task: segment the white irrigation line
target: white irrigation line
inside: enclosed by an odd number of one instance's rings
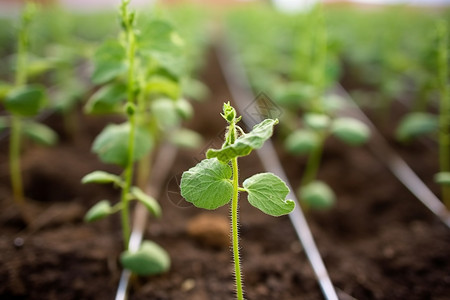
[[[315,274],[325,299],[330,300],[338,300],[338,296],[329,276],[320,254],[314,240],[308,224],[299,204],[296,196],[280,162],[274,147],[270,140],[265,142],[264,147],[256,151],[263,165],[266,170],[276,174],[287,183],[290,191],[287,197],[296,202],[296,207],[289,215],[290,219],[308,258]],[[241,64],[237,60],[236,56],[232,56],[224,44],[218,46],[219,63],[222,69],[228,86],[232,95],[235,104],[242,115],[244,123],[248,126],[255,123],[249,115],[244,113],[255,98],[251,90],[244,71]]]
[[[353,116],[359,119],[371,127],[372,133],[372,137],[369,143],[370,148],[374,154],[379,158],[409,191],[443,222],[450,228],[450,213],[445,206],[408,165],[389,145],[381,133],[379,133],[376,127],[358,106],[347,92],[342,86],[338,85],[335,89],[335,92],[345,99],[352,106],[344,112],[353,114]]]
[[[161,187],[170,171],[177,154],[177,148],[174,146],[167,143],[161,146],[155,160],[155,163],[152,169],[153,171],[145,192],[150,195],[152,195],[156,198],[161,191]],[[145,230],[148,217],[147,209],[142,204],[138,203],[134,210],[132,231],[129,242],[129,251],[133,252],[138,251],[142,241]],[[124,269],[121,274],[116,295],[115,300],[126,300],[128,287],[131,274],[129,270]]]

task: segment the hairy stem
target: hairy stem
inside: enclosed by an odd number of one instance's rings
[[[232,236],[233,252],[233,256],[235,268],[235,276],[237,299],[239,300],[243,300],[243,288],[241,275],[240,264],[239,246],[238,229],[238,198],[239,194],[238,179],[238,167],[237,158],[232,158],[233,180],[233,192],[231,212],[232,216]]]

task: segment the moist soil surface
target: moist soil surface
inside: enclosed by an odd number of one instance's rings
[[[119,192],[108,186],[80,185],[80,179],[86,174],[97,169],[120,173],[119,169],[99,163],[96,156],[89,151],[92,140],[106,123],[119,121],[115,118],[86,117],[79,113],[79,133],[75,141],[63,131],[61,118],[55,114],[46,121],[62,135],[60,144],[52,148],[40,148],[26,144],[22,164],[28,201],[26,210],[33,220],[30,226],[25,226],[12,202],[7,163],[7,139],[1,140],[0,193],[0,299],[113,299],[120,274],[118,259],[122,245],[119,217],[115,216],[90,224],[83,223],[84,213],[96,202],[103,199],[118,200]],[[319,178],[333,187],[338,199],[335,207],[327,211],[309,211],[307,217],[320,251],[334,284],[344,299],[387,299],[448,299],[450,292],[450,230],[415,199],[365,147],[351,149],[334,139],[327,143]],[[212,91],[208,101],[194,104],[196,118],[187,125],[203,134],[205,141],[203,148],[194,150],[180,150],[158,198],[163,209],[163,218],[149,220],[145,236],[163,246],[171,254],[172,266],[168,273],[156,276],[134,278],[131,284],[130,299],[234,299],[233,267],[230,246],[223,237],[230,232],[218,223],[229,217],[229,208],[225,207],[213,212],[197,209],[181,199],[177,185],[181,174],[202,159],[206,148],[220,146],[225,122],[219,115],[223,102],[231,99],[215,56],[210,54],[207,68],[201,76]],[[313,272],[287,216],[276,218],[265,215],[248,204],[245,194],[240,197],[240,242],[246,299],[323,299]],[[424,176],[432,170],[437,156],[416,144],[407,154]],[[280,150],[280,157],[293,186],[297,187],[306,162],[304,158],[290,156]],[[254,154],[240,160],[241,180],[264,170]],[[195,226],[199,216],[211,224]]]

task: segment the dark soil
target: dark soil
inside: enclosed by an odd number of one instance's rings
[[[26,178],[26,195],[31,198],[29,208],[37,220],[31,229],[25,227],[11,202],[5,141],[1,147],[0,190],[0,299],[113,299],[121,271],[117,261],[122,245],[119,219],[114,217],[91,224],[83,224],[82,218],[87,209],[99,199],[118,200],[118,193],[110,187],[79,184],[81,177],[92,170],[99,169],[121,172],[109,166],[103,166],[89,150],[92,140],[105,123],[114,119],[96,119],[80,115],[82,134],[75,145],[69,138],[64,138],[59,146],[54,148],[27,148],[24,154],[23,167]],[[331,140],[327,145],[320,177],[332,186],[338,197],[337,205],[328,212],[309,212],[308,218],[318,245],[333,282],[338,289],[358,299],[448,299],[450,292],[450,231],[413,197],[365,147],[351,149],[337,141]],[[185,203],[178,193],[177,183],[182,172],[191,167],[204,157],[204,149],[180,151],[166,184],[162,187],[159,199],[163,208],[163,217],[159,220],[150,220],[145,237],[156,241],[168,250],[172,259],[172,268],[167,274],[136,279],[132,283],[130,299],[234,299],[231,251],[227,245],[208,245],[188,234],[187,228],[192,219],[206,212]],[[263,214],[249,205],[244,195],[240,198],[240,229],[242,265],[247,299],[322,299],[321,292],[288,217],[273,218]],[[224,122],[218,114],[223,102],[231,99],[214,56],[211,56],[203,78],[211,89],[211,101],[195,104],[196,119],[187,125],[202,133],[206,140],[204,147],[217,146],[222,138]],[[306,160],[279,153],[293,186],[297,186]],[[241,179],[263,170],[255,155],[240,160]],[[412,148],[411,156],[415,161],[426,162],[425,154]],[[224,207],[217,211],[205,213],[229,217],[228,208]],[[56,126],[62,122],[56,115],[48,121]]]

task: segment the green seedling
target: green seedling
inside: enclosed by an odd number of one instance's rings
[[[170,266],[170,260],[166,251],[154,242],[144,241],[137,252],[129,252],[129,241],[131,232],[129,206],[132,199],[142,203],[155,218],[161,216],[161,209],[157,201],[143,191],[148,181],[151,154],[161,134],[161,120],[172,123],[179,122],[177,111],[182,100],[178,101],[180,89],[176,80],[180,74],[178,65],[173,64],[179,54],[177,37],[171,26],[159,20],[151,22],[145,29],[137,28],[135,12],[129,10],[129,0],[123,0],[120,9],[121,31],[118,39],[106,41],[95,53],[92,81],[103,86],[87,101],[86,112],[94,114],[121,113],[126,117],[127,121],[121,124],[110,124],[98,135],[93,144],[92,149],[103,162],[119,165],[124,168],[123,175],[119,176],[101,171],[95,171],[82,178],[82,183],[109,183],[121,189],[121,201],[114,205],[106,200],[99,202],[90,209],[86,215],[86,221],[95,221],[117,212],[121,214],[124,251],[121,256],[121,262],[124,267],[140,275],[150,275],[167,271]],[[136,161],[138,165],[138,173],[137,185],[133,185]]]
[[[296,66],[296,70],[292,76],[292,81],[283,92],[279,95],[282,102],[293,111],[302,113],[301,121],[303,125],[301,129],[294,129],[290,132],[285,141],[285,148],[291,153],[299,155],[309,155],[305,171],[302,177],[298,194],[305,208],[323,209],[331,207],[335,201],[335,195],[333,191],[326,183],[316,179],[320,167],[323,150],[326,139],[331,135],[352,146],[357,146],[366,142],[370,134],[369,128],[359,120],[348,117],[335,117],[335,111],[343,107],[343,100],[333,95],[326,95],[327,88],[330,84],[330,79],[327,73],[327,56],[328,50],[327,33],[323,13],[319,5],[310,14],[308,20],[311,27],[307,36],[299,39],[296,54],[296,60],[300,63]]]
[[[224,103],[222,116],[228,123],[224,144],[221,149],[209,149],[206,154],[206,158],[194,167],[183,173],[181,181],[181,195],[189,202],[200,208],[211,210],[216,209],[231,202],[231,217],[232,237],[237,299],[243,300],[243,288],[240,265],[238,238],[238,200],[240,192],[246,192],[250,204],[268,215],[277,216],[288,214],[294,209],[295,203],[291,200],[286,200],[289,190],[285,183],[278,177],[271,173],[262,173],[254,175],[244,180],[243,184],[239,187],[238,157],[243,157],[248,155],[255,149],[261,148],[265,141],[271,137],[273,130],[273,126],[277,124],[279,120],[267,119],[254,126],[251,132],[245,133],[237,124],[241,118],[236,116],[236,110],[228,103]]]
[[[161,210],[156,200],[143,192],[148,184],[151,170],[152,154],[164,138],[177,145],[196,147],[201,140],[195,132],[180,128],[182,121],[191,117],[193,112],[189,102],[182,97],[181,81],[186,75],[184,65],[184,42],[172,25],[160,17],[153,15],[146,18],[143,24],[138,24],[135,12],[128,9],[129,0],[123,0],[120,9],[121,31],[118,38],[108,40],[102,44],[94,54],[92,81],[101,86],[86,103],[85,112],[91,114],[121,114],[127,118],[123,124],[109,124],[96,138],[91,148],[103,162],[119,165],[124,168],[123,174],[119,176],[101,171],[96,171],[83,177],[83,183],[110,183],[121,189],[121,201],[113,206],[109,201],[101,201],[89,210],[85,220],[94,221],[117,212],[121,212],[123,239],[125,252],[121,256],[122,265],[137,274],[146,275],[167,271],[170,265],[170,260],[166,251],[152,242],[145,241],[137,252],[131,252],[128,248],[130,233],[130,222],[129,201],[137,200],[147,207],[151,214],[156,217],[160,216]]]
[[[450,96],[448,78],[448,45],[449,47],[448,38],[448,31],[447,23],[444,21],[440,21],[437,26],[439,44],[438,47],[438,81],[440,93],[440,108],[439,125],[440,129],[439,134],[439,154],[440,172],[435,177],[436,182],[442,185],[442,199],[448,210],[450,210]]]
[[[438,88],[440,96],[440,103],[439,116],[425,112],[414,112],[407,114],[400,123],[396,131],[397,138],[401,141],[406,142],[425,135],[432,135],[437,137],[439,144],[439,160],[440,172],[435,175],[435,181],[442,186],[442,200],[448,209],[450,209],[450,96],[448,80],[448,33],[446,21],[439,21],[437,24],[437,49],[435,55],[437,74],[435,78],[435,84]]]
[[[9,128],[11,133],[9,150],[10,172],[12,190],[14,200],[21,209],[24,220],[29,223],[31,221],[24,211],[25,200],[23,186],[20,163],[21,142],[21,138],[24,134],[37,142],[46,145],[53,145],[57,140],[57,136],[55,132],[45,125],[37,122],[32,119],[43,109],[46,107],[47,101],[46,91],[44,87],[40,85],[27,83],[29,75],[28,64],[29,39],[30,33],[30,26],[37,11],[36,5],[31,2],[27,2],[21,18],[21,22],[18,37],[16,61],[16,69],[14,85],[4,85],[3,94],[3,102],[4,106],[9,113],[9,116],[0,118],[0,129]]]

